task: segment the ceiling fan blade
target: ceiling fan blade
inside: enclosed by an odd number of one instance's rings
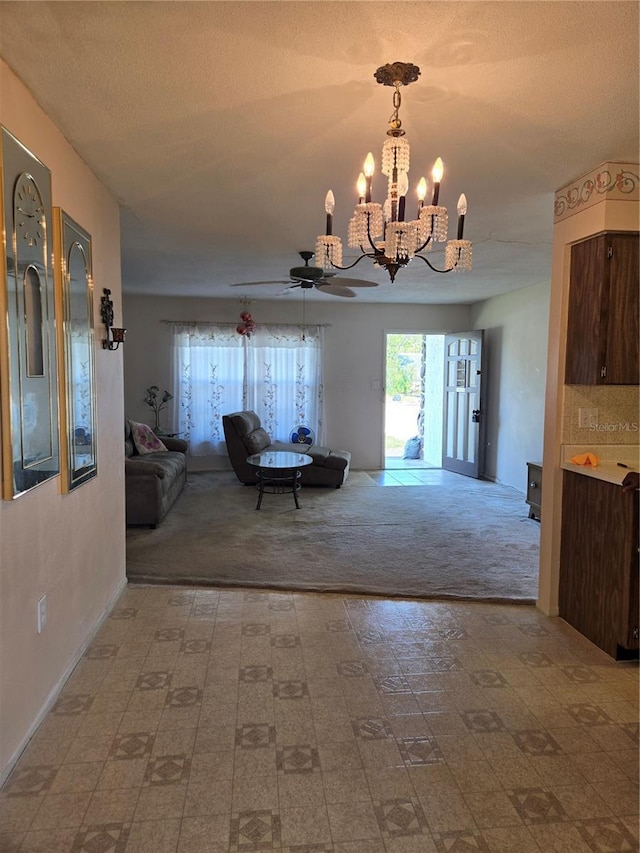
[[[356,296],[356,293],[348,288],[335,284],[316,284],[317,289],[325,293],[337,296],[352,298]]]
[[[371,281],[351,278],[344,278],[339,276],[329,284],[337,284],[353,288],[364,287],[378,287],[380,283]]]
[[[288,281],[284,279],[278,279],[280,280],[260,281],[245,282],[239,283],[235,283],[228,286],[232,287],[241,287],[261,285],[283,285],[288,284]]]

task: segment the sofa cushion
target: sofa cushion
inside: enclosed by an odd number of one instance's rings
[[[164,480],[166,469],[162,464],[151,461],[147,458],[143,459],[137,459],[125,458],[125,473],[131,475],[135,474],[142,475],[155,475]]]
[[[259,427],[241,438],[247,450],[248,455],[256,454],[260,452],[270,445],[271,442],[269,436],[263,428]]]
[[[147,424],[130,421],[131,432],[134,444],[139,455],[143,455],[159,451],[167,451],[166,447],[155,434]]]
[[[316,465],[337,470],[345,470],[350,461],[351,455],[348,451],[334,451],[325,447],[312,447],[308,450],[308,454],[314,459],[314,465]]]

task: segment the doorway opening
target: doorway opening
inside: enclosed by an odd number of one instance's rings
[[[417,333],[386,333],[385,352],[384,469],[442,469],[443,448],[444,380],[445,336],[441,334]]]

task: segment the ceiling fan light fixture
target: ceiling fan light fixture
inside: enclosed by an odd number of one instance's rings
[[[356,184],[358,201],[348,227],[348,247],[361,250],[359,256],[351,265],[343,266],[341,238],[333,235],[334,195],[330,189],[325,200],[326,220],[326,234],[318,236],[316,243],[316,261],[324,272],[350,269],[367,256],[376,265],[386,269],[393,283],[397,272],[415,257],[419,257],[436,273],[471,270],[472,243],[463,238],[464,220],[467,210],[466,196],[461,195],[458,204],[457,240],[448,240],[448,211],[439,202],[440,186],[444,172],[443,160],[438,156],[432,170],[432,195],[430,203],[426,204],[428,185],[425,178],[421,178],[417,187],[418,206],[415,219],[408,219],[407,198],[409,185],[410,147],[399,116],[401,101],[400,87],[416,81],[420,75],[420,68],[410,63],[395,62],[378,68],[374,75],[378,83],[394,87],[392,113],[382,151],[381,173],[388,177],[387,196],[383,205],[371,201],[372,177],[375,171],[375,163],[372,154],[368,154]],[[437,268],[423,253],[431,250],[434,244],[447,242],[444,269]]]

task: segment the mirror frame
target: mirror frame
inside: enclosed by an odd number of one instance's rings
[[[59,474],[59,437],[57,391],[57,363],[51,235],[51,174],[48,168],[40,161],[5,128],[1,127],[1,163],[0,180],[3,245],[0,257],[0,394],[2,434],[2,497],[10,501]]]
[[[53,208],[54,232],[55,279],[58,349],[60,360],[58,375],[60,411],[60,460],[62,492],[68,493],[97,475],[97,454],[94,314],[91,236],[60,208]]]

